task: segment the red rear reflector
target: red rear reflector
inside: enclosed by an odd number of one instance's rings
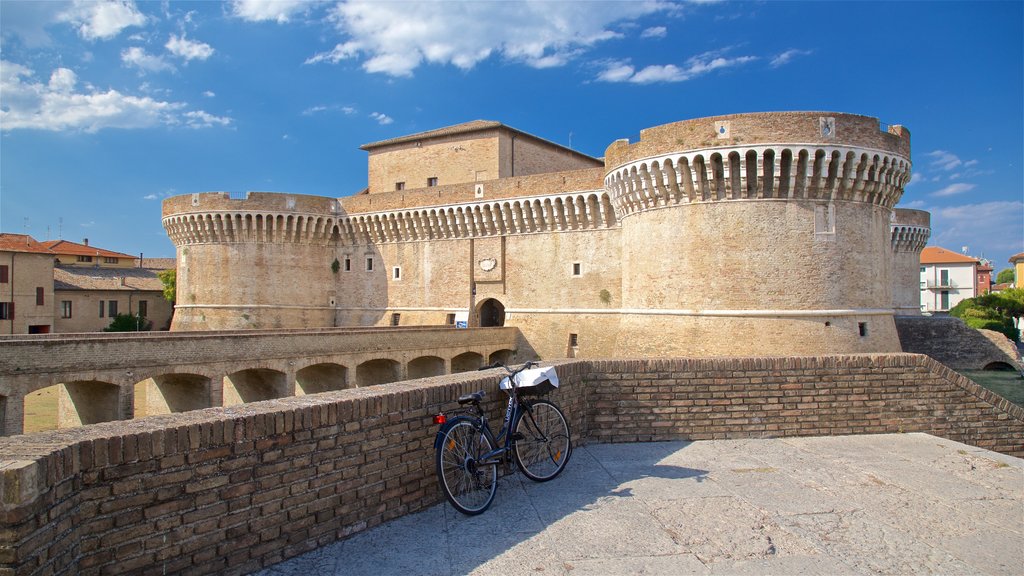
[[[446,415],[442,413],[441,413],[434,416],[433,419],[434,424],[445,424],[447,420]]]

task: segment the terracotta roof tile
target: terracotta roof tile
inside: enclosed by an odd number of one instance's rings
[[[56,254],[64,254],[88,256],[95,256],[117,258],[136,258],[133,255],[116,252],[96,247],[64,240],[50,240],[41,242]]]
[[[54,269],[54,290],[113,290],[136,291],[162,291],[164,286],[156,274],[161,270],[149,268],[111,268],[56,265]]]
[[[928,246],[923,249],[921,255],[921,264],[937,264],[960,263],[977,263],[979,260],[940,247],[932,246]]]
[[[27,253],[52,254],[54,253],[44,244],[37,241],[29,235],[6,233],[0,233],[0,251]]]

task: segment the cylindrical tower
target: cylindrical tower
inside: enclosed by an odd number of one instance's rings
[[[712,355],[804,354],[900,351],[893,320],[890,233],[889,224],[892,211],[910,177],[910,132],[897,125],[882,131],[876,118],[836,113],[788,112],[731,115],[684,121],[644,130],[638,142],[616,141],[606,150],[606,188],[610,190],[622,227],[623,312],[617,348],[645,355]]]
[[[925,211],[896,208],[891,223],[891,247],[893,254],[893,307],[895,315],[921,315],[920,271],[920,255],[930,236],[930,214]]]
[[[177,299],[171,330],[213,330],[334,326],[337,294],[336,248],[339,241],[340,204],[333,198],[285,194],[249,193],[246,199],[233,199],[226,193],[196,193],[168,198],[163,203],[163,224],[177,251]]]

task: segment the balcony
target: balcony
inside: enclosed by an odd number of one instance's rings
[[[922,281],[922,288],[926,288],[931,290],[954,289],[958,289],[959,285],[951,279],[941,279],[937,280],[932,280]]]

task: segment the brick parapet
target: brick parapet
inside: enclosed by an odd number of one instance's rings
[[[434,476],[432,415],[462,393],[485,389],[490,413],[500,418],[502,403],[495,372],[465,374],[92,426],[69,431],[0,439],[0,569],[20,574],[130,572],[247,573],[441,501]],[[553,395],[569,416],[577,442],[758,437],[869,433],[924,432],[1019,456],[1024,455],[1024,411],[924,356],[895,354],[826,357],[671,359],[565,361],[556,365],[563,387]]]

